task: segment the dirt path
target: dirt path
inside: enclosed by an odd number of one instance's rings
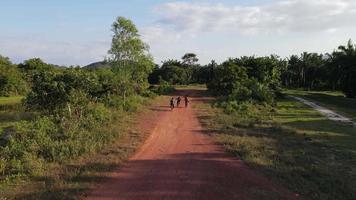
[[[235,158],[230,156],[219,146],[214,143],[211,138],[203,133],[203,129],[198,120],[192,108],[178,108],[172,111],[165,105],[162,105],[151,108],[160,113],[156,120],[147,123],[153,123],[154,127],[151,135],[136,155],[132,158],[104,183],[90,194],[87,198],[89,200],[122,200],[147,200],[151,199],[158,200],[181,200],[200,199],[204,200],[243,199],[261,199],[262,195],[277,197],[280,199],[297,199],[294,194],[274,184],[266,178],[251,170]],[[179,91],[180,95],[187,94],[195,97],[191,99],[191,103],[198,103],[205,99],[197,91],[191,90]]]
[[[353,125],[356,126],[356,122],[355,122],[349,118],[346,117],[324,107],[320,106],[315,103],[308,100],[304,99],[300,97],[292,96],[290,96],[290,97],[303,103],[311,107],[319,112],[325,116],[329,119],[333,121],[337,121],[345,123],[348,123]]]

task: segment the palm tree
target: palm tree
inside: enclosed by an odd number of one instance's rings
[[[334,57],[336,58],[336,62],[335,63],[338,68],[341,72],[341,76],[340,78],[341,84],[341,88],[347,97],[352,98],[356,97],[356,47],[352,42],[350,38],[346,46],[342,46],[344,45],[338,47],[338,51],[334,52]]]

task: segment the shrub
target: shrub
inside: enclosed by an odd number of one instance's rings
[[[274,100],[274,91],[269,87],[265,84],[259,82],[255,79],[252,79],[249,83],[249,87],[251,90],[251,98],[260,102],[265,102],[269,104],[272,104]]]
[[[170,83],[161,79],[160,81],[160,85],[159,86],[152,89],[153,92],[159,95],[163,95],[171,93],[175,91],[175,89],[172,85],[168,84]]]
[[[17,67],[17,66],[11,63],[9,59],[0,55],[0,96],[22,95],[23,95],[28,91],[28,87],[25,80],[24,81],[23,75]]]

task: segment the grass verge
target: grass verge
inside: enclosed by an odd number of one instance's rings
[[[356,99],[354,99],[346,98],[343,93],[335,91],[313,91],[293,90],[286,90],[285,93],[291,95],[300,96],[300,97],[308,99],[320,105],[328,108],[346,116],[356,121]]]
[[[258,113],[263,120],[256,122],[256,119],[252,119],[254,123],[248,126],[241,126],[238,122],[242,119],[246,122],[246,115],[233,113],[229,114],[224,113],[222,109],[213,107],[208,103],[201,104],[196,106],[198,116],[203,125],[207,128],[214,138],[230,152],[241,159],[252,168],[258,170],[275,181],[295,192],[307,198],[324,200],[327,199],[341,199],[346,200],[356,199],[356,128],[348,125],[328,120],[317,112],[313,110],[301,103],[291,99],[285,98],[279,100],[277,107],[272,117],[266,115],[272,114],[269,112],[262,112]]]

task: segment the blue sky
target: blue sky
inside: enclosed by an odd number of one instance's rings
[[[62,65],[84,65],[103,59],[110,46],[111,33],[110,26],[117,16],[122,16],[132,19],[137,26],[145,42],[151,46],[151,53],[157,63],[170,58],[179,58],[186,52],[194,52],[198,54],[201,63],[205,64],[212,59],[221,61],[229,57],[237,57],[245,55],[268,55],[274,53],[283,57],[293,54],[298,54],[304,51],[324,52],[331,51],[341,44],[346,43],[348,39],[356,38],[356,28],[352,19],[356,19],[356,3],[352,0],[321,0],[317,1],[301,0],[218,0],[174,1],[152,0],[132,0],[128,1],[108,0],[1,0],[0,9],[0,54],[9,57],[17,63],[32,57],[39,57],[47,62]]]

